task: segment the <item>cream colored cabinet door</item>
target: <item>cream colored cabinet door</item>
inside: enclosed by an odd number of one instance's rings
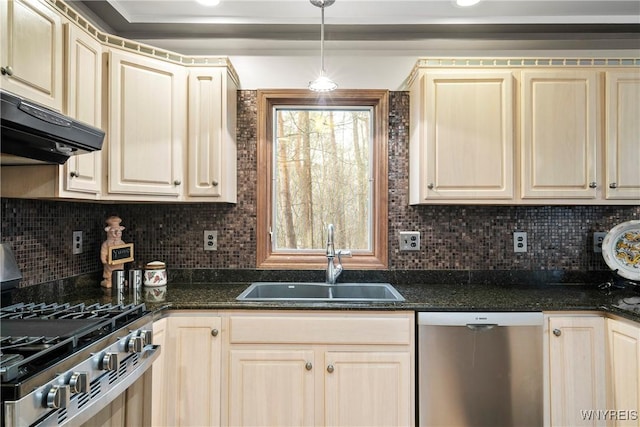
[[[325,426],[381,425],[396,426],[413,425],[415,421],[414,362],[412,358],[415,333],[413,312],[354,312],[330,311],[309,313],[298,311],[263,311],[259,315],[249,312],[235,312],[229,315],[228,332],[229,353],[228,375],[224,381],[227,392],[228,421],[224,424],[236,426]]]
[[[314,352],[310,350],[274,350],[265,346],[264,349],[231,350],[229,358],[229,386],[228,390],[229,426],[263,426],[284,427],[313,426],[315,417],[314,409],[315,401],[315,374],[318,369],[322,370],[322,366],[314,366]]]
[[[221,350],[221,318],[207,315],[201,316],[171,316],[167,318],[167,327],[164,358],[165,390],[166,419],[164,423],[160,422],[155,425],[172,426],[220,426]]]
[[[617,412],[612,420],[612,426],[640,426],[640,325],[634,325],[623,321],[612,319],[607,319],[609,359],[609,368],[611,389],[610,404],[606,407]]]
[[[394,427],[411,425],[412,416],[411,411],[410,356],[409,352],[363,352],[359,351],[351,352],[330,351],[325,354],[325,424],[332,426],[385,426]]]
[[[640,81],[640,70],[633,71],[606,71],[606,100],[605,104],[606,116],[606,137],[605,141],[606,157],[606,173],[605,194],[607,199],[635,199],[640,203],[640,143]]]
[[[34,0],[0,0],[0,24],[1,38],[0,45],[1,87],[6,90],[59,111],[63,110],[63,30],[61,17],[46,5],[44,1]]]
[[[188,101],[189,105],[188,134],[188,197],[200,200],[227,202],[236,202],[237,186],[236,112],[237,86],[228,76],[226,68],[194,68],[189,71],[189,82]]]
[[[166,426],[167,388],[167,378],[165,361],[167,357],[166,355],[169,350],[167,346],[167,319],[163,318],[153,322],[153,345],[160,345],[160,354],[153,363],[152,370],[152,381],[153,389],[151,403],[151,422],[152,426]]]
[[[514,198],[514,113],[513,76],[511,70],[427,70],[414,84],[411,94],[410,190],[410,204],[428,203],[438,200],[509,200]]]
[[[72,25],[67,25],[67,114],[83,122],[101,129],[102,117],[102,47],[100,43],[82,30]],[[66,195],[82,197],[83,192],[94,199],[101,192],[102,156],[100,151],[81,155],[71,156],[64,166],[60,167],[60,180],[63,184],[62,196]]]
[[[186,72],[183,66],[115,50],[110,50],[109,58],[108,194],[117,195],[117,199],[126,200],[126,194],[137,200],[177,200],[183,193],[184,179],[183,155],[186,148]]]
[[[526,70],[521,73],[521,194],[523,199],[539,198],[592,199],[597,198],[597,187],[603,184],[603,178],[597,176],[598,94],[597,71],[563,70],[536,71]]]
[[[604,417],[598,417],[595,411],[606,409],[605,356],[605,318],[598,316],[574,316],[548,316],[548,375],[549,381],[548,394],[550,425],[559,427],[602,426],[606,425]]]

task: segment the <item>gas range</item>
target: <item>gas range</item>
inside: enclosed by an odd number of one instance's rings
[[[137,380],[148,369],[159,354],[159,347],[152,344],[152,315],[143,304],[118,305],[106,304],[50,304],[20,303],[0,309],[0,372],[2,392],[2,425],[7,427],[27,425],[46,426],[75,425],[89,419]]]

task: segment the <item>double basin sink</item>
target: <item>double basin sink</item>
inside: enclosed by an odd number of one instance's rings
[[[335,302],[339,303],[360,302],[401,302],[406,299],[389,283],[344,283],[332,284],[309,282],[254,282],[236,298],[240,301],[320,302]]]

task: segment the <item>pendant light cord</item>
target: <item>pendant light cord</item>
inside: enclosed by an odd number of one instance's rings
[[[324,9],[325,9],[323,4],[321,7],[321,75],[324,75],[325,71],[324,62]]]

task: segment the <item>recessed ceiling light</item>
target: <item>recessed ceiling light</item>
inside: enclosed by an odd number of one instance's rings
[[[195,0],[199,3],[205,6],[215,6],[219,4],[220,2],[220,0]]]
[[[472,6],[480,2],[482,0],[455,0],[455,3],[457,6],[464,7]]]

